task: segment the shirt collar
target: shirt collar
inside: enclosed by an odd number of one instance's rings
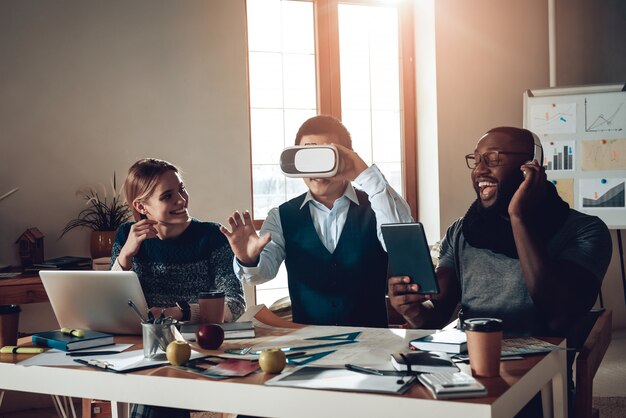
[[[357,198],[356,192],[352,184],[349,182],[342,196],[336,200],[342,199],[344,196],[357,205],[359,205],[358,196]],[[300,207],[301,210],[309,201],[314,201],[320,204],[320,202],[316,201],[308,189],[304,200]]]

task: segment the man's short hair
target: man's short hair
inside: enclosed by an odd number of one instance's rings
[[[526,129],[518,128],[517,127],[501,126],[502,127],[497,127],[489,130],[487,133],[503,133],[511,137],[521,139],[525,139],[531,146],[534,142],[534,138],[532,132]]]
[[[319,115],[311,118],[304,122],[297,132],[295,140],[295,145],[299,145],[303,136],[310,135],[318,135],[327,134],[335,135],[339,144],[344,146],[347,148],[352,149],[352,142],[350,133],[344,125],[337,118],[327,115]]]

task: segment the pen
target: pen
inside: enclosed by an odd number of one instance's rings
[[[5,354],[36,354],[44,352],[44,348],[30,347],[7,346],[5,346],[0,349],[0,353]]]
[[[383,376],[383,373],[377,370],[369,368],[358,366],[351,364],[345,364],[345,368],[351,371],[353,371],[367,374],[371,374],[381,376]]]
[[[89,356],[110,355],[122,353],[119,351],[86,351],[84,352],[67,352],[66,355],[69,356],[76,357],[85,356]]]
[[[133,299],[129,299],[128,301],[128,305],[132,308],[140,319],[142,323],[146,323],[147,322],[132,300]]]

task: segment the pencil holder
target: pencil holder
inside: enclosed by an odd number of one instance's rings
[[[169,323],[163,324],[143,323],[142,327],[143,343],[144,357],[148,359],[161,360],[166,360],[166,350],[169,343],[175,339],[174,335],[171,329],[172,325]]]

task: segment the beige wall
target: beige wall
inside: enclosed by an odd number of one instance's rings
[[[556,13],[558,24],[556,28],[557,44],[557,83],[562,86],[571,85],[582,85],[616,83],[625,83],[626,76],[626,0],[557,0],[556,5]]]
[[[88,256],[88,230],[78,228],[59,240],[59,234],[66,222],[78,214],[85,203],[74,196],[81,186],[109,183],[115,170],[120,185],[130,165],[140,158],[149,156],[166,159],[181,167],[191,196],[190,213],[199,219],[223,222],[232,210],[251,208],[250,164],[244,0],[188,0],[184,2],[162,1],[50,2],[0,1],[0,195],[17,186],[21,190],[0,203],[0,264],[19,263],[15,241],[25,229],[36,225],[45,235],[45,254],[46,258],[69,254]],[[50,318],[49,304],[23,306],[20,330],[31,331],[51,326],[40,318]]]
[[[192,215],[201,219],[222,222],[233,209],[251,208],[250,169],[244,0],[179,1],[145,1],[68,2],[4,1],[0,3],[0,136],[2,143],[0,170],[0,193],[19,186],[20,191],[0,203],[0,263],[17,262],[15,240],[27,227],[36,226],[45,234],[45,256],[51,257],[69,254],[88,255],[88,230],[75,230],[58,241],[59,234],[66,222],[77,215],[84,203],[73,195],[80,186],[109,183],[115,170],[121,184],[129,166],[139,158],[150,156],[166,159],[181,167],[191,196],[190,207]]]
[[[525,89],[548,85],[547,5],[545,0],[514,1],[474,0],[470,2],[454,0],[439,0],[435,2],[436,14],[436,39],[439,158],[439,171],[441,216],[440,225],[442,233],[455,220],[463,215],[475,196],[470,183],[470,172],[464,161],[464,155],[474,150],[478,138],[488,129],[503,125],[522,126],[522,93]]]
[[[478,138],[488,129],[500,125],[522,126],[522,94],[525,89],[547,87],[549,83],[548,40],[548,8],[546,0],[475,0],[471,1],[449,0],[436,0],[435,5],[436,66],[438,131],[439,175],[440,236],[452,222],[463,215],[475,197],[463,156],[473,150]],[[559,49],[558,78],[570,84],[604,83],[626,81],[626,42],[626,16],[624,5],[614,1],[593,11],[597,2],[582,0],[575,1],[580,8],[573,10],[567,1],[559,0],[557,18],[558,45]],[[614,328],[626,328],[626,315],[623,289],[620,275],[617,242],[614,237],[613,259],[603,285],[605,305],[614,310]],[[431,194],[420,193],[420,205],[428,205],[427,200],[437,198]],[[426,177],[433,176],[432,172],[419,171],[421,185]]]

